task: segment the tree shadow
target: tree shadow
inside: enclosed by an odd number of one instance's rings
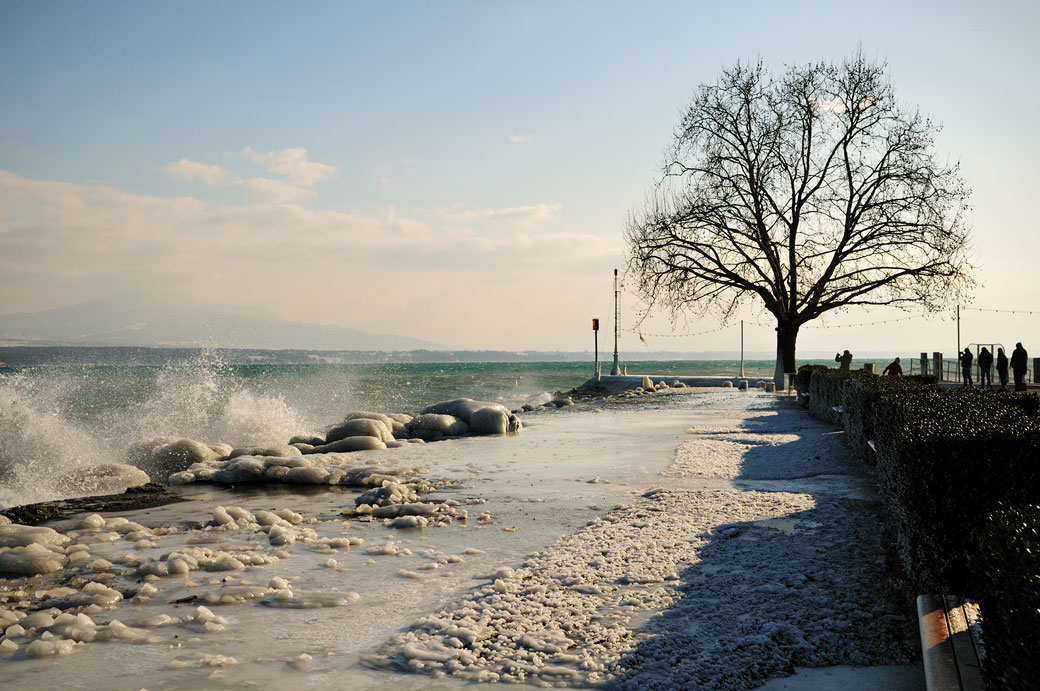
[[[747,447],[736,483],[742,493],[773,493],[793,490],[812,496],[816,506],[778,517],[727,523],[706,532],[697,560],[679,574],[679,600],[650,619],[639,631],[640,643],[619,661],[619,674],[605,688],[644,689],[663,688],[752,689],[773,677],[792,675],[795,667],[858,666],[910,663],[920,658],[915,621],[909,618],[913,608],[898,599],[887,568],[888,555],[879,499],[857,490],[840,491],[845,482],[812,484],[803,479],[823,475],[848,476],[853,487],[865,485],[870,472],[841,447],[841,433],[802,414],[794,418],[769,414],[750,417],[732,437],[743,437]],[[775,399],[770,408],[787,404]]]

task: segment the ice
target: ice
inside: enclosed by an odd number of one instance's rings
[[[0,547],[16,547],[34,544],[43,545],[65,545],[70,540],[67,536],[60,533],[51,528],[36,526],[28,526],[17,524],[0,525]]]

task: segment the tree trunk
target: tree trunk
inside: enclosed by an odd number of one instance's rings
[[[774,375],[774,381],[778,389],[786,388],[785,375],[797,372],[796,363],[796,343],[798,332],[798,326],[782,323],[777,326],[777,363]]]
[[[780,344],[778,338],[777,348],[776,366],[774,372],[774,383],[777,391],[783,391],[786,385],[784,374],[783,362],[783,358]]]

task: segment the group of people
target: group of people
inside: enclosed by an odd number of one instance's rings
[[[1007,388],[1009,368],[1014,378],[1015,391],[1026,391],[1025,377],[1027,369],[1028,353],[1019,341],[1009,360],[1002,347],[997,349],[996,360],[996,366],[1001,388]],[[994,362],[994,355],[985,347],[981,347],[978,356],[978,364],[980,375],[980,387],[989,388],[992,384],[991,369]],[[959,354],[959,358],[964,379],[964,386],[973,388],[972,369],[974,357],[969,347],[965,348],[963,352]]]
[[[1026,378],[1028,355],[1020,341],[1008,359],[1002,347],[998,347],[995,362],[1001,388],[1007,388],[1009,370],[1013,374],[1015,391],[1026,391]],[[989,388],[992,384],[991,369],[994,363],[994,354],[985,346],[980,349],[978,356],[978,365],[980,373],[980,387]],[[961,364],[965,387],[973,387],[972,370],[974,355],[968,347],[958,357]],[[885,367],[882,376],[903,376],[901,360],[898,356]],[[836,354],[835,361],[840,363],[840,370],[849,371],[853,355],[846,349],[842,354]]]

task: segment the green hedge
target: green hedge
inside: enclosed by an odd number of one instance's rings
[[[1034,503],[1016,506],[1002,504],[986,518],[975,534],[969,565],[977,584],[975,597],[981,608],[986,649],[985,671],[991,688],[1010,689],[1033,689],[1040,678],[1040,656],[1036,655],[1037,638],[1040,633],[1040,506]]]
[[[804,408],[809,406],[809,397],[800,394],[810,394],[810,384],[812,376],[815,372],[826,372],[830,370],[826,365],[804,365],[798,368],[795,379],[795,388],[800,395],[799,399]]]
[[[1035,403],[1015,400],[1036,395],[972,389],[955,389],[899,395],[884,395],[879,398],[875,415],[887,423],[876,427],[876,446],[878,453],[878,481],[897,522],[901,552],[908,578],[918,591],[944,591],[974,596],[968,565],[971,536],[1002,502],[1016,505],[1040,500],[1040,417],[1029,411]]]
[[[879,402],[882,396],[894,396],[911,395],[915,392],[936,390],[936,377],[925,376],[881,377],[860,372],[844,377],[840,387],[840,399],[843,410],[842,422],[846,435],[846,442],[855,455],[869,465],[873,466],[876,461],[876,453],[867,443],[876,439],[878,426],[885,424],[885,419],[879,416]]]
[[[1040,436],[1040,396],[1003,390],[939,389],[932,378],[916,377],[891,378],[831,370],[813,373],[810,380],[810,412],[824,420],[836,421],[831,406],[842,405],[841,421],[851,450],[862,459],[876,460],[878,481],[889,515],[908,593],[939,592],[960,594],[980,602],[987,650],[986,674],[992,688],[1030,688],[1040,676],[1040,658],[1031,653],[1040,637]],[[876,457],[866,444],[868,440],[875,441]]]

